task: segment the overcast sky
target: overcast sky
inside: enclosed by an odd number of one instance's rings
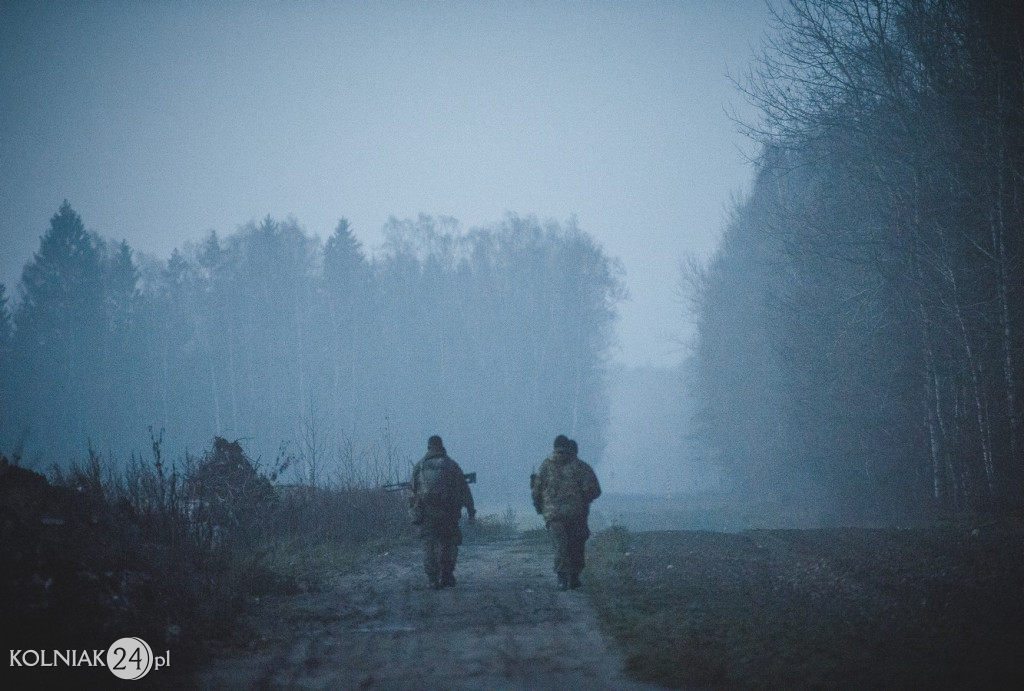
[[[508,212],[562,221],[572,216],[625,266],[630,300],[620,306],[620,359],[629,364],[671,365],[684,327],[675,294],[679,260],[687,253],[705,256],[713,250],[731,200],[750,184],[750,146],[727,115],[728,107],[746,108],[727,75],[742,75],[762,35],[767,14],[762,0],[715,0],[667,2],[323,2],[29,2],[0,0],[0,279],[11,294],[60,203],[66,198],[91,230],[165,260],[175,248],[213,229],[224,236],[254,218],[294,216],[308,232],[326,238],[345,216],[371,255],[380,245],[380,229],[390,216],[448,215],[467,228],[497,222]]]

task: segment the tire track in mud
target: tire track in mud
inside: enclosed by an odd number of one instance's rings
[[[252,650],[223,654],[196,677],[200,688],[419,689],[652,689],[624,678],[621,656],[612,642],[601,633],[594,613],[582,591],[556,592],[549,550],[519,539],[461,548],[456,574],[458,586],[440,591],[429,590],[420,566],[420,550],[409,547],[371,558],[353,573],[338,578],[312,593],[266,600],[250,622],[259,640]]]

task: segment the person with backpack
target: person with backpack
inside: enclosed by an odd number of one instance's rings
[[[588,522],[590,504],[602,493],[596,475],[590,465],[578,458],[576,442],[562,435],[555,437],[553,453],[544,460],[538,472],[531,476],[531,493],[534,506],[538,513],[543,515],[555,547],[554,569],[557,575],[558,590],[575,589],[581,585],[579,576],[585,564],[585,544],[590,534]]]
[[[469,522],[473,523],[475,519],[474,501],[466,479],[460,466],[448,456],[439,435],[429,437],[427,453],[413,468],[410,486],[410,513],[412,521],[419,529],[424,548],[424,568],[431,588],[438,589],[455,586],[454,571],[458,554],[458,545],[462,543],[462,535],[459,525],[462,507],[466,507]]]

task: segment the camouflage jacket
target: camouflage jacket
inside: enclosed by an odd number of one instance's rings
[[[531,478],[531,492],[534,505],[538,512],[543,514],[546,521],[561,520],[588,516],[590,503],[602,493],[596,476],[591,466],[570,453],[557,450],[544,460],[537,474]]]
[[[462,508],[465,505],[470,516],[475,514],[474,501],[461,467],[442,450],[430,451],[414,466],[411,479],[410,516],[414,524],[448,522],[458,524]]]

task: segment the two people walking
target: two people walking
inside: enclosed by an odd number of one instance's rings
[[[557,587],[561,590],[578,588],[585,559],[585,544],[590,534],[588,524],[589,506],[602,493],[592,466],[579,459],[577,443],[561,434],[555,438],[553,451],[542,463],[539,471],[530,477],[531,498],[537,512],[543,515],[555,549],[554,569],[557,575]],[[424,570],[433,589],[455,586],[454,571],[462,538],[459,522],[464,506],[471,524],[476,514],[472,495],[462,469],[447,454],[440,436],[429,437],[427,453],[414,467],[411,481],[410,513],[413,524],[418,526],[424,547]]]

